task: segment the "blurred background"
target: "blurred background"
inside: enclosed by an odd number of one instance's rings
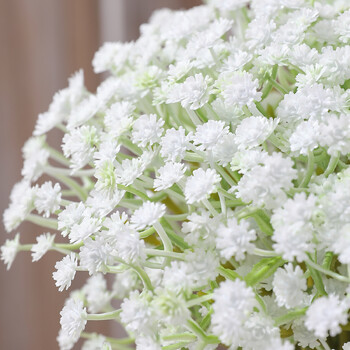
[[[67,78],[80,68],[84,69],[86,84],[89,90],[94,92],[102,78],[92,72],[91,62],[95,51],[106,41],[129,41],[137,38],[139,34],[138,27],[147,20],[155,8],[169,7],[175,9],[191,7],[200,4],[200,0],[32,0],[0,0],[0,121],[0,167],[0,213],[8,206],[8,198],[13,185],[21,179],[22,158],[21,149],[25,141],[31,136],[38,113],[46,111],[55,92],[67,86]],[[37,350],[58,349],[56,338],[59,328],[59,313],[69,292],[59,293],[51,276],[56,261],[61,259],[60,255],[49,253],[38,262],[32,264],[30,253],[19,253],[9,272],[0,262],[0,350]],[[33,243],[38,232],[34,225],[24,224],[17,229],[21,234],[21,243]],[[97,325],[93,329],[111,335],[117,331],[107,324]],[[9,238],[13,239],[15,232],[8,235],[0,225],[0,246]],[[78,288],[82,283],[82,278],[77,278],[71,289]]]

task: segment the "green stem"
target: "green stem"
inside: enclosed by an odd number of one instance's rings
[[[331,156],[330,160],[328,164],[327,168],[324,173],[324,176],[327,177],[334,172],[335,169],[337,165],[340,158],[340,154],[338,151],[337,154],[335,156]]]
[[[154,227],[152,227],[139,233],[141,239],[147,238],[148,237],[155,233],[156,231]]]
[[[63,165],[70,167],[70,163],[69,161],[62,153],[51,147],[47,145],[46,148],[48,150],[51,157],[51,158],[55,160]]]
[[[145,253],[150,256],[156,256],[167,257],[176,259],[181,260],[186,260],[185,255],[182,253],[180,253],[168,251],[147,248],[146,250],[145,248]]]
[[[31,222],[35,224],[43,227],[52,229],[57,230],[58,226],[57,221],[56,219],[44,218],[40,216],[33,214],[28,214],[25,220]]]
[[[212,292],[211,294],[207,294],[200,297],[195,298],[188,301],[187,302],[186,304],[188,308],[192,307],[193,306],[201,304],[203,302],[210,300],[212,300],[213,296]]]
[[[45,168],[46,172],[60,174],[67,176],[78,177],[89,176],[93,176],[95,173],[95,169],[86,169],[78,170],[73,173],[71,169],[62,168],[51,166],[46,166]]]
[[[302,181],[299,185],[298,187],[301,188],[306,188],[309,183],[311,178],[314,171],[314,167],[315,163],[314,159],[314,155],[312,151],[310,151],[308,157],[307,169],[304,177]]]
[[[310,259],[306,259],[305,262],[308,266],[309,265],[316,270],[324,274],[334,278],[342,282],[346,283],[350,283],[350,278],[338,274],[332,271],[324,269],[323,267],[315,263]]]
[[[151,200],[147,195],[140,191],[135,189],[134,188],[130,186],[126,186],[119,184],[117,185],[118,189],[125,190],[125,191],[133,194],[137,196],[146,201],[151,201]]]
[[[209,199],[203,199],[202,202],[204,205],[213,216],[214,217],[215,217],[219,214],[218,213],[211,204],[208,200]]]
[[[64,184],[72,190],[73,190],[80,200],[84,201],[87,199],[88,195],[84,189],[75,181],[69,177],[61,174],[58,174],[53,171],[47,170],[47,174],[51,176]]]
[[[186,152],[185,157],[184,155],[184,160],[191,162],[202,163],[204,160],[205,159],[201,156],[195,153],[191,152]]]
[[[255,105],[258,110],[264,117],[269,118],[269,116],[268,116],[266,111],[265,110],[262,106],[261,103],[256,101],[255,104]]]
[[[243,280],[243,278],[237,273],[233,270],[226,268],[222,267],[224,266],[219,266],[221,267],[218,267],[218,271],[220,275],[221,275],[227,279],[234,281],[235,280],[238,278],[238,279]]]
[[[110,312],[98,314],[88,314],[87,316],[87,320],[91,321],[92,320],[96,321],[103,320],[111,320],[118,319],[120,314],[122,310],[120,309]]]
[[[288,94],[288,91],[281,85],[276,81],[270,77],[268,77],[268,81],[272,84],[273,87],[283,95]]]
[[[297,318],[301,317],[302,316],[306,314],[307,309],[305,306],[305,308],[298,310],[294,310],[284,315],[277,318],[276,317],[275,324],[277,327],[279,326],[290,322]]]
[[[159,221],[158,221],[153,225],[158,234],[162,241],[163,242],[164,250],[168,252],[172,252],[173,250],[172,242],[171,241],[168,236],[163,227]],[[167,258],[166,261],[167,263],[169,260],[169,258]]]

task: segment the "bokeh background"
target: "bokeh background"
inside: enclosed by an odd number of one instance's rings
[[[12,187],[21,177],[22,160],[21,149],[25,141],[31,136],[38,113],[46,111],[55,92],[67,86],[67,78],[80,68],[84,69],[86,84],[89,90],[94,92],[103,77],[94,74],[90,65],[94,53],[104,41],[126,41],[135,39],[139,36],[138,26],[145,22],[156,8],[169,7],[174,9],[191,7],[200,4],[200,0],[0,0],[0,190],[0,213],[8,206],[8,198]],[[51,350],[58,349],[56,338],[59,328],[59,313],[69,292],[59,293],[51,277],[55,263],[61,256],[51,252],[45,256],[38,262],[32,264],[29,252],[19,254],[9,272],[0,262],[0,350]],[[22,243],[33,243],[38,232],[34,225],[24,224],[19,227]],[[110,336],[119,331],[111,328],[108,323],[93,327]],[[0,246],[9,238],[13,238],[15,232],[8,235],[0,225]],[[73,289],[82,285],[82,278],[75,278]],[[53,136],[53,142],[59,143]]]

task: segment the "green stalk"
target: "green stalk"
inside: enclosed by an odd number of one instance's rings
[[[31,222],[35,224],[43,227],[52,229],[57,230],[58,226],[57,220],[56,219],[44,218],[38,215],[32,214],[28,214],[25,219],[27,221]]]
[[[301,188],[306,188],[308,185],[313,174],[314,170],[315,161],[314,159],[314,155],[312,151],[310,151],[308,157],[307,169],[304,177],[298,187]]]

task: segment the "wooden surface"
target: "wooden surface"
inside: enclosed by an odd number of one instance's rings
[[[1,163],[0,182],[0,208],[1,214],[7,206],[9,194],[14,183],[20,180],[20,172],[22,167],[21,148],[25,141],[32,133],[38,113],[46,111],[54,93],[67,85],[67,78],[78,69],[84,68],[87,87],[93,92],[101,79],[92,73],[91,62],[94,53],[104,40],[130,40],[138,37],[138,26],[147,20],[154,8],[161,7],[183,8],[192,6],[200,1],[181,0],[48,0],[0,0],[0,122],[0,159]],[[25,350],[58,349],[56,338],[59,327],[59,312],[68,293],[59,293],[51,277],[55,263],[61,256],[49,252],[40,262],[31,263],[30,254],[21,252],[17,257],[10,271],[6,271],[5,266],[0,262],[0,349],[12,350]],[[33,225],[26,224],[19,227],[22,243],[32,243],[39,230]],[[0,246],[8,238],[13,238],[15,232],[9,235],[0,227]],[[78,287],[83,281],[78,278],[73,287]]]

